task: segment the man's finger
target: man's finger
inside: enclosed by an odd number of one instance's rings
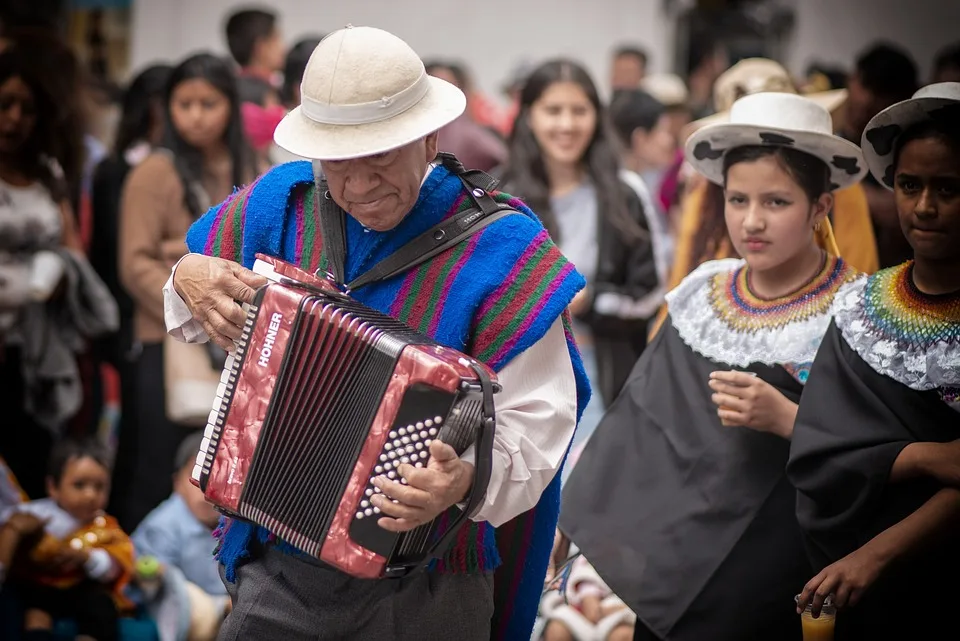
[[[234,264],[235,265],[234,274],[236,278],[249,287],[255,290],[264,286],[269,282],[267,278],[252,271],[244,268],[242,266]]]
[[[798,613],[802,612],[810,602],[815,591],[823,581],[825,578],[824,572],[821,572],[809,581],[807,583],[801,591],[797,604]]]
[[[711,400],[719,407],[725,409],[740,412],[747,410],[747,404],[742,399],[723,393],[716,393],[711,396]]]
[[[828,596],[835,590],[836,586],[839,582],[839,578],[835,575],[831,575],[826,578],[819,586],[814,593],[811,605],[811,612],[815,619],[820,615],[823,604]]]
[[[382,491],[387,497],[398,500],[404,504],[415,507],[424,508],[430,505],[431,501],[431,495],[422,489],[408,486],[379,477],[374,480],[374,485]]]
[[[410,520],[425,521],[423,508],[414,507],[406,505],[401,502],[395,502],[380,494],[375,494],[370,500],[371,505],[379,509],[384,515],[396,518],[404,518]]]
[[[243,327],[246,321],[246,315],[241,306],[237,304],[234,300],[224,295],[218,300],[213,309],[239,329]]]
[[[211,323],[204,318],[201,322],[204,331],[213,342],[225,350],[232,353],[236,349],[236,345],[233,341],[217,332]]]
[[[430,461],[431,464],[435,462],[439,464],[447,463],[451,461],[455,461],[458,457],[456,451],[449,445],[438,440],[434,440],[430,445],[429,448],[431,460]]]
[[[211,309],[207,315],[207,320],[218,334],[232,340],[240,338],[242,331],[242,327],[225,318],[218,309]]]
[[[409,531],[421,525],[421,523],[402,518],[398,519],[390,518],[382,518],[378,520],[378,526],[385,530],[393,532],[404,532]]]

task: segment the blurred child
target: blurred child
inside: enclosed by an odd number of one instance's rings
[[[201,490],[191,483],[191,474],[204,435],[198,431],[184,439],[177,452],[175,461],[174,490],[170,497],[151,512],[137,528],[132,537],[139,559],[153,557],[159,564],[160,590],[154,595],[148,594],[148,607],[154,614],[164,637],[164,630],[180,628],[187,634],[171,634],[172,638],[185,638],[195,641],[211,640],[215,638],[222,620],[229,610],[230,602],[213,555],[216,541],[211,534],[218,521],[218,513],[205,499]]]
[[[133,564],[133,545],[114,519],[103,512],[108,497],[110,473],[104,448],[94,441],[65,440],[55,445],[51,455],[47,482],[48,498],[28,502],[7,510],[0,518],[3,523],[3,539],[16,550],[11,563],[11,578],[25,611],[25,639],[51,639],[54,619],[68,618],[76,620],[79,637],[107,641],[118,639],[118,613],[132,606],[121,594],[130,577]]]

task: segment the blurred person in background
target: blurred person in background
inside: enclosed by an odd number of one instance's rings
[[[595,84],[582,66],[569,60],[557,60],[543,64],[531,73],[520,95],[520,109],[510,141],[510,157],[503,176],[504,189],[531,204],[560,248],[587,280],[587,288],[579,293],[570,306],[577,340],[593,387],[599,392],[590,400],[574,442],[588,438],[602,415],[604,404],[612,401],[645,346],[647,317],[656,311],[662,297],[648,221],[649,216],[636,192],[620,179],[620,162],[615,140],[608,132],[605,114]]]
[[[610,86],[612,91],[639,89],[646,74],[648,59],[647,53],[640,47],[623,45],[614,50],[611,65],[611,75]]]
[[[687,73],[686,83],[690,94],[689,104],[693,118],[702,118],[714,113],[713,96],[713,90],[714,84],[721,74],[728,69],[730,65],[728,52],[723,43],[710,34],[701,33],[693,35],[690,39],[686,69]]]
[[[234,60],[240,69],[239,75],[257,78],[275,87],[280,85],[278,76],[282,70],[285,60],[285,48],[276,12],[264,9],[246,9],[231,13],[226,22],[225,31],[228,48]]]
[[[944,47],[937,54],[934,59],[931,79],[931,83],[954,82],[960,82],[960,41]]]
[[[651,233],[658,274],[661,282],[666,282],[671,262],[673,240],[667,222],[665,213],[653,200],[650,194],[658,189],[664,173],[673,163],[677,149],[677,140],[670,130],[666,107],[655,98],[642,90],[620,90],[615,94],[610,106],[610,119],[620,144],[622,165],[621,178],[635,190],[643,203]]]
[[[161,147],[130,171],[121,198],[119,264],[121,281],[134,300],[134,332],[138,347],[137,373],[136,452],[133,458],[134,476],[120,522],[131,532],[145,515],[170,494],[176,450],[188,429],[169,420],[166,414],[163,340],[165,333],[162,289],[172,267],[186,253],[185,234],[190,225],[214,204],[224,200],[235,188],[251,182],[257,174],[254,154],[245,140],[235,77],[225,60],[202,52],[186,59],[172,71],[164,93],[164,130]]]
[[[121,283],[118,267],[118,254],[120,219],[120,205],[123,186],[129,172],[149,156],[161,140],[163,132],[163,94],[172,66],[156,65],[145,69],[135,76],[124,92],[119,126],[114,136],[114,145],[110,155],[97,166],[92,180],[92,232],[89,256],[92,265],[117,301],[120,314],[119,330],[98,342],[97,349],[99,360],[114,368],[120,380],[120,418],[116,459],[113,474],[110,510],[115,513],[124,505],[126,492],[132,477],[132,459],[135,451],[136,397],[135,368],[131,359],[135,342],[134,329],[134,302]]]
[[[272,86],[265,83],[260,79],[248,76],[237,77],[238,94],[241,105],[241,116],[246,139],[257,155],[258,169],[265,170],[271,165],[270,152],[273,142],[273,135],[277,126],[287,112],[281,101],[280,92]]]
[[[664,112],[667,122],[667,128],[676,140],[675,154],[682,157],[682,150],[679,144],[680,137],[683,130],[690,122],[692,118],[692,112],[689,105],[689,92],[686,85],[680,77],[674,74],[662,73],[645,76],[639,88],[653,97],[664,106]]]
[[[84,258],[69,198],[69,187],[58,160],[64,144],[62,123],[58,122],[61,97],[56,68],[49,64],[56,56],[37,56],[32,48],[22,49],[15,43],[0,54],[0,347],[0,403],[4,409],[3,424],[7,427],[0,436],[0,453],[31,498],[39,498],[45,495],[44,469],[53,443],[82,405],[82,385],[77,360],[88,338],[117,329],[117,309],[111,295]]]
[[[839,133],[847,139],[859,145],[865,126],[877,113],[898,102],[909,99],[919,86],[917,65],[901,47],[886,43],[876,43],[858,55],[854,69],[848,79],[848,95],[843,116],[843,128]],[[876,240],[880,269],[900,264],[911,257],[912,251],[901,229],[893,195],[868,174],[862,183],[868,202]]]
[[[303,38],[294,44],[287,53],[283,71],[283,82],[280,89],[280,100],[286,112],[300,105],[300,87],[307,64],[314,50],[323,38],[323,35],[311,35]],[[271,140],[267,152],[267,160],[271,166],[304,159],[290,153]]]
[[[467,169],[477,169],[488,172],[501,165],[507,160],[507,148],[503,139],[491,129],[478,123],[466,112],[439,131],[439,150],[454,153]],[[465,79],[459,66],[455,64],[438,61],[426,61],[425,66],[426,72],[430,75],[449,82],[464,91],[460,83]]]

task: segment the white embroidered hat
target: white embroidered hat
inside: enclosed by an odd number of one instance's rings
[[[301,105],[288,113],[275,130],[274,139],[279,146],[298,156],[320,160],[342,160],[373,155],[404,146],[438,130],[461,115],[466,108],[466,99],[462,91],[449,83],[428,75],[420,58],[407,43],[392,34],[376,28],[347,26],[330,34],[320,42],[308,61],[301,85]]]
[[[730,149],[746,146],[786,146],[805,152],[824,161],[830,170],[833,191],[859,182],[867,171],[860,147],[833,134],[831,114],[823,107],[810,99],[791,93],[763,92],[742,97],[731,106],[727,121],[706,126],[691,135],[685,146],[685,157],[694,168],[712,182],[723,185],[723,157]]]
[[[960,82],[945,82],[928,85],[918,90],[912,98],[895,104],[882,111],[871,119],[863,132],[861,143],[865,159],[873,176],[890,191],[894,189],[894,158],[898,138],[910,127],[925,121],[940,117],[956,119],[960,118]]]

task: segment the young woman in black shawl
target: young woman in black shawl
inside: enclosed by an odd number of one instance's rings
[[[807,373],[829,321],[829,309],[840,286],[862,276],[835,255],[822,250],[814,236],[827,227],[835,189],[855,183],[867,172],[859,148],[832,135],[829,112],[806,98],[782,93],[757,93],[735,102],[728,122],[704,128],[687,140],[686,157],[708,179],[725,187],[725,222],[740,259],[714,260],[701,265],[667,296],[669,315],[584,450],[564,490],[560,527],[637,617],[635,639],[668,639],[672,641],[760,641],[800,639],[800,624],[792,600],[812,572],[795,515],[795,492],[784,475],[795,415]]]
[[[797,514],[808,540],[815,571],[823,569],[805,585],[798,606],[812,603],[815,613],[828,595],[841,610],[837,617],[837,639],[957,639],[956,608],[960,598],[960,546],[960,366],[960,83],[943,83],[922,88],[915,96],[878,114],[864,131],[862,145],[871,173],[895,194],[901,228],[913,249],[915,259],[843,288],[834,302],[834,322],[825,334],[797,418],[787,474],[799,491]]]

